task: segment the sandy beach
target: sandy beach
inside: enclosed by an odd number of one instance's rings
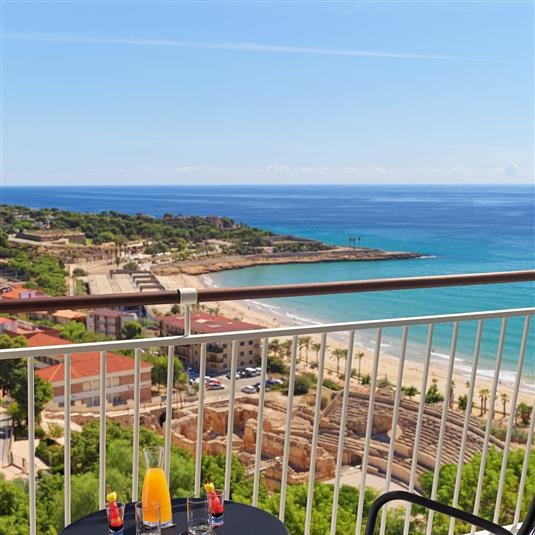
[[[238,318],[244,321],[272,328],[299,325],[303,324],[279,314],[270,313],[268,309],[247,301],[236,301],[209,304],[210,309],[218,306],[221,314],[231,318]],[[207,281],[203,277],[184,274],[157,277],[167,289],[176,289],[180,287],[190,287],[201,288],[207,286]],[[424,364],[406,359],[402,379],[402,386],[415,386],[419,391],[421,386]],[[325,378],[336,380],[336,360],[332,353],[334,348],[347,348],[340,334],[327,336],[328,347],[326,353],[327,361]],[[391,383],[396,383],[400,361],[397,356],[389,355],[383,352],[380,356],[378,377],[382,378],[386,376]],[[429,370],[428,388],[434,378],[438,381],[439,389],[444,393],[447,379],[446,361],[438,363],[432,359]],[[514,383],[500,380],[497,390],[494,419],[498,421],[502,418],[503,404],[499,396],[506,393],[510,401],[513,394]],[[454,368],[453,372],[455,408],[458,396],[468,393],[467,382],[469,378],[468,372]],[[479,415],[479,391],[485,388],[492,389],[492,377],[483,377],[477,374],[474,395],[474,415]],[[361,375],[372,373],[373,353],[355,343],[354,352],[363,351],[364,355],[361,362]],[[520,387],[517,403],[523,401],[529,404],[533,404],[533,391]],[[314,362],[316,358],[315,351],[309,350],[309,361]],[[308,371],[302,359],[298,366],[298,371]],[[340,360],[340,370],[342,374],[345,366],[345,360]],[[164,312],[171,307],[160,306],[156,308]],[[510,402],[506,403],[507,418],[510,411]],[[358,362],[354,359],[351,368],[357,368]],[[320,341],[319,335],[313,337],[315,343]]]

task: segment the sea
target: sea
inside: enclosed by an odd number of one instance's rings
[[[424,255],[418,259],[263,266],[219,272],[205,277],[206,284],[224,286],[263,285],[533,269],[535,265],[535,190],[534,186],[506,185],[451,186],[439,185],[369,186],[330,185],[326,186],[185,186],[3,187],[0,191],[0,204],[17,204],[36,208],[47,207],[83,212],[117,211],[131,214],[142,213],[160,216],[167,212],[188,215],[215,215],[231,217],[236,221],[276,232],[317,239],[331,244],[349,245],[352,238],[358,246],[397,251],[414,251]],[[535,283],[510,284],[352,294],[253,301],[248,306],[259,308],[284,321],[307,324],[507,309],[535,306]],[[524,318],[508,320],[500,380],[513,381],[518,360]],[[492,376],[498,347],[500,320],[489,320],[484,323],[479,374]],[[476,322],[461,322],[456,352],[456,368],[469,371],[474,348]],[[451,351],[452,324],[444,324],[435,329],[432,354],[435,363],[446,363]],[[535,324],[534,320],[530,327],[522,379],[523,387],[535,389]],[[410,327],[409,331],[408,358],[423,360],[426,327]],[[382,351],[395,356],[400,353],[400,329],[386,329],[383,334]],[[357,343],[369,349],[374,348],[374,332],[363,331],[357,334]]]

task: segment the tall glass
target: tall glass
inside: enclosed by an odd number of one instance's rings
[[[163,466],[164,448],[157,445],[157,447],[144,448],[143,452],[146,465],[146,470],[142,490],[142,503],[148,505],[155,502],[160,504],[160,519],[162,528],[172,524],[172,514],[170,493]],[[149,522],[157,522],[158,518],[150,518],[150,511],[147,511],[148,516],[144,515],[145,520]]]

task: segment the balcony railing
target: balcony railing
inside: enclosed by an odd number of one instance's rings
[[[240,340],[261,339],[262,356],[257,421],[264,422],[269,341],[278,338],[291,338],[286,415],[281,458],[270,459],[281,467],[279,518],[284,521],[292,454],[294,395],[298,366],[299,336],[318,335],[321,343],[317,359],[315,400],[313,409],[308,412],[310,427],[308,431],[308,487],[304,535],[310,534],[319,446],[334,457],[334,496],[330,535],[335,535],[344,458],[359,456],[362,473],[356,510],[356,535],[360,534],[364,525],[364,499],[368,473],[372,468],[382,474],[385,491],[390,489],[394,479],[410,490],[418,490],[418,475],[424,467],[434,467],[430,498],[436,499],[441,468],[446,461],[457,465],[452,505],[458,505],[463,462],[474,452],[474,439],[479,444],[481,456],[473,513],[478,514],[481,504],[487,456],[491,445],[496,444],[504,451],[495,500],[494,522],[500,519],[516,406],[520,395],[528,395],[535,402],[533,393],[523,393],[527,347],[533,337],[530,327],[535,307],[365,321],[354,321],[197,335],[191,335],[191,306],[206,301],[335,293],[529,281],[535,280],[535,271],[518,272],[287,286],[225,289],[187,289],[149,294],[64,298],[44,298],[0,303],[1,314],[35,310],[180,302],[185,308],[185,335],[177,336],[0,350],[0,359],[25,359],[27,363],[28,387],[28,464],[30,535],[36,535],[36,468],[35,464],[34,361],[36,357],[64,355],[64,523],[71,524],[71,353],[99,352],[100,378],[100,400],[106,399],[106,354],[110,351],[134,349],[133,447],[131,493],[133,501],[139,498],[140,378],[142,350],[154,347],[167,347],[167,390],[163,433],[165,438],[165,469],[169,478],[172,432],[174,357],[176,346],[200,344],[201,352],[197,409],[194,492],[200,491],[204,417],[208,401],[204,386],[207,348],[214,344],[230,343],[231,356],[226,443],[225,488],[230,490],[233,446],[234,414],[239,400],[236,377]],[[505,440],[497,441],[491,434],[506,341],[508,321],[523,322],[518,343],[517,366],[513,381]],[[452,382],[458,351],[459,330],[465,325],[476,323],[465,414],[451,411]],[[327,337],[344,334],[347,351],[343,373],[343,388],[331,406],[329,415],[322,410],[322,384],[327,375]],[[425,403],[424,394],[430,385],[429,371],[434,352],[434,332],[441,325],[451,325],[450,349],[445,359],[445,380],[441,388],[444,402],[431,408]],[[407,349],[414,329],[426,329],[418,403],[402,396],[402,383],[408,360]],[[401,329],[395,390],[386,396],[378,388],[380,381],[381,344],[386,329]],[[360,334],[374,332],[373,354],[368,387],[356,386],[351,374],[355,361],[356,342]],[[482,371],[490,376],[489,409],[483,431],[474,427],[471,416],[477,394],[476,387]],[[535,416],[534,402],[528,432],[513,522],[513,531],[518,528],[527,479],[529,457],[533,439]],[[493,370],[485,370],[480,358],[485,324],[491,321],[501,322]],[[99,450],[99,506],[104,508],[106,476],[106,404],[101,402],[99,410],[100,439]],[[261,474],[267,456],[262,452],[264,425],[256,425],[252,503],[258,505]],[[388,416],[388,428],[379,442],[374,435],[374,416],[381,413]],[[411,510],[407,507],[403,533],[408,534],[411,521]],[[434,516],[430,512],[427,522],[427,535],[431,534]],[[355,420],[362,416],[362,433],[355,432]],[[410,425],[410,432],[398,434],[398,427]],[[386,512],[382,516],[380,534],[385,533]],[[322,419],[329,416],[328,431],[323,428]],[[453,533],[453,522],[448,533]]]

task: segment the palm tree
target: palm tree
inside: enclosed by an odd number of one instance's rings
[[[483,416],[487,411],[487,401],[489,393],[490,393],[488,388],[484,388],[480,390],[479,389],[479,394],[481,402],[481,407],[480,416]]]
[[[280,351],[280,344],[281,346],[279,339],[275,338],[269,342],[268,349],[275,357]]]
[[[500,397],[503,404],[503,418],[507,417],[506,416],[506,405],[509,400],[509,397],[507,393],[501,393]]]
[[[455,381],[452,380],[450,384],[449,401],[449,409],[452,410],[453,410],[454,406],[454,393]]]
[[[316,355],[316,363],[318,362],[319,358],[319,352],[321,348],[321,344],[319,343],[313,343],[311,346],[314,351],[315,351]]]
[[[290,358],[292,350],[292,340],[285,340],[281,345],[281,352],[288,358]]]
[[[348,352],[347,349],[341,349],[337,348],[332,351],[332,355],[336,358],[336,365],[337,363],[336,371],[336,375],[339,376],[339,367],[340,359],[344,358],[348,358],[347,357]]]
[[[304,336],[299,338],[300,350],[304,347],[305,349],[305,360],[307,367],[308,365],[308,354],[310,346],[312,342],[312,337],[308,336]]]
[[[358,351],[355,356],[357,357],[358,361],[358,367],[357,378],[358,384],[360,384],[361,372],[361,361],[365,354],[363,351]]]

